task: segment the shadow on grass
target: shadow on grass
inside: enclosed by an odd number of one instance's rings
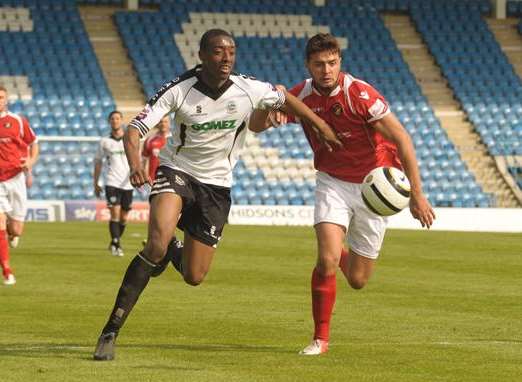
[[[0,353],[4,356],[28,358],[60,358],[67,359],[74,358],[88,360],[92,360],[92,353],[94,350],[94,344],[77,344],[67,343],[63,344],[49,343],[30,343],[26,344],[12,343],[10,344],[0,344]],[[255,353],[259,352],[274,353],[295,353],[294,349],[290,350],[281,347],[264,345],[232,344],[197,344],[191,345],[169,344],[122,344],[117,346],[116,351],[120,350],[131,349],[148,351],[156,349],[160,350],[210,352],[250,352]]]

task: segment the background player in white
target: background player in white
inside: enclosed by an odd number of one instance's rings
[[[99,179],[102,172],[103,163],[105,163],[105,195],[110,213],[109,230],[111,238],[109,249],[114,256],[123,256],[123,252],[120,241],[126,226],[128,214],[131,208],[133,197],[133,188],[130,182],[129,177],[130,172],[123,144],[123,136],[124,134],[122,113],[118,111],[113,111],[108,115],[108,119],[111,129],[110,137],[103,137],[100,142],[95,158],[94,165],[94,192],[97,197],[101,196],[102,189],[99,184]]]
[[[25,118],[8,111],[8,93],[6,87],[0,86],[0,265],[3,271],[4,285],[14,285],[16,281],[9,263],[8,237],[12,248],[17,245],[19,237],[23,231],[27,207],[27,196],[26,181],[30,181],[30,173],[38,157],[39,149],[36,137]]]
[[[231,35],[223,30],[213,29],[206,32],[201,38],[199,56],[202,63],[173,81],[166,84],[149,100],[144,110],[130,124],[125,137],[125,146],[131,170],[131,181],[134,186],[140,186],[150,181],[148,174],[142,167],[139,152],[139,140],[167,114],[174,113],[175,117],[172,136],[160,153],[160,166],[150,194],[150,213],[148,239],[145,248],[133,260],[127,270],[117,297],[115,305],[98,341],[94,355],[95,360],[113,360],[115,338],[151,276],[159,274],[166,265],[163,259],[177,225],[184,230],[183,267],[184,280],[191,285],[200,285],[208,271],[224,225],[227,219],[231,201],[230,192],[233,168],[237,160],[238,153],[245,141],[248,119],[254,109],[283,109],[310,120],[323,137],[334,145],[340,143],[327,124],[296,98],[277,90],[270,84],[232,73],[235,60],[235,43]]]
[[[390,110],[387,101],[372,86],[341,71],[341,56],[339,46],[334,36],[327,34],[318,34],[308,41],[306,49],[306,65],[311,77],[289,91],[301,99],[333,128],[344,144],[333,151],[328,151],[317,141],[306,120],[299,119],[314,153],[314,164],[317,170],[317,178],[314,220],[318,249],[317,263],[312,274],[312,310],[315,327],[313,341],[300,353],[306,355],[317,355],[328,351],[330,321],[336,294],[335,274],[339,265],[351,288],[362,289],[370,278],[383,241],[386,227],[386,218],[376,215],[367,208],[361,197],[361,184],[364,176],[374,168],[384,166],[404,167],[412,187],[410,209],[413,216],[421,222],[422,226],[430,227],[435,217],[433,210],[423,193],[414,147],[407,132]],[[284,116],[278,115],[273,118],[265,112],[256,112],[251,121],[255,130],[260,131],[272,125],[274,120],[284,122]],[[349,247],[349,252],[342,247],[345,238]]]

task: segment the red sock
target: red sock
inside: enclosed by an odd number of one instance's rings
[[[336,278],[335,274],[325,277],[319,274],[319,273],[315,267],[312,276],[311,288],[312,294],[312,306],[315,329],[314,335],[314,339],[329,340],[329,329],[331,316],[336,296]]]
[[[339,266],[345,275],[347,272],[347,258],[349,254],[349,253],[346,249],[342,248],[341,255],[339,263]]]
[[[2,268],[4,277],[7,277],[11,272],[11,270],[9,264],[9,253],[7,237],[6,232],[5,230],[0,230],[0,265]]]

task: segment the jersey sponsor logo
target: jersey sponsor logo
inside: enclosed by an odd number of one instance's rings
[[[359,97],[363,99],[368,100],[370,99],[369,95],[367,91],[362,91],[359,96]]]
[[[200,124],[194,124],[191,126],[193,130],[200,131],[216,130],[231,129],[235,129],[237,120],[224,120],[222,121],[213,121],[207,122]]]
[[[374,117],[377,117],[383,114],[386,110],[386,104],[379,99],[377,99],[374,103],[368,110],[370,114]]]
[[[4,128],[11,128],[12,127],[11,123],[7,122],[3,124]]]
[[[343,113],[343,109],[341,104],[339,103],[335,103],[332,107],[331,109],[334,114],[334,115],[339,116]]]
[[[227,105],[226,107],[227,111],[227,113],[232,114],[236,112],[237,110],[237,106],[235,102],[234,101],[230,101]]]

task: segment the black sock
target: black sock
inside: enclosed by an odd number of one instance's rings
[[[112,219],[109,223],[109,227],[111,238],[111,244],[118,246],[119,246],[120,238],[120,223],[117,221],[112,221]]]
[[[114,307],[109,319],[102,332],[104,334],[111,332],[115,332],[117,334],[119,330],[123,325],[128,315],[137,301],[141,293],[145,288],[149,281],[151,272],[155,269],[155,265],[144,258],[141,252],[132,260],[126,272],[119,290]]]
[[[182,261],[183,242],[179,241],[174,237],[170,242],[167,249],[166,253],[163,259],[159,262],[150,277],[157,277],[161,275],[165,270],[170,262],[172,262],[176,270],[183,276]]]
[[[126,224],[127,223],[120,223],[122,222],[119,223],[120,235],[119,234],[120,238],[122,237],[125,230]]]
[[[167,251],[167,256],[171,261],[177,271],[182,275],[183,275],[182,257],[183,249],[183,242],[179,241],[174,238],[169,244]]]

